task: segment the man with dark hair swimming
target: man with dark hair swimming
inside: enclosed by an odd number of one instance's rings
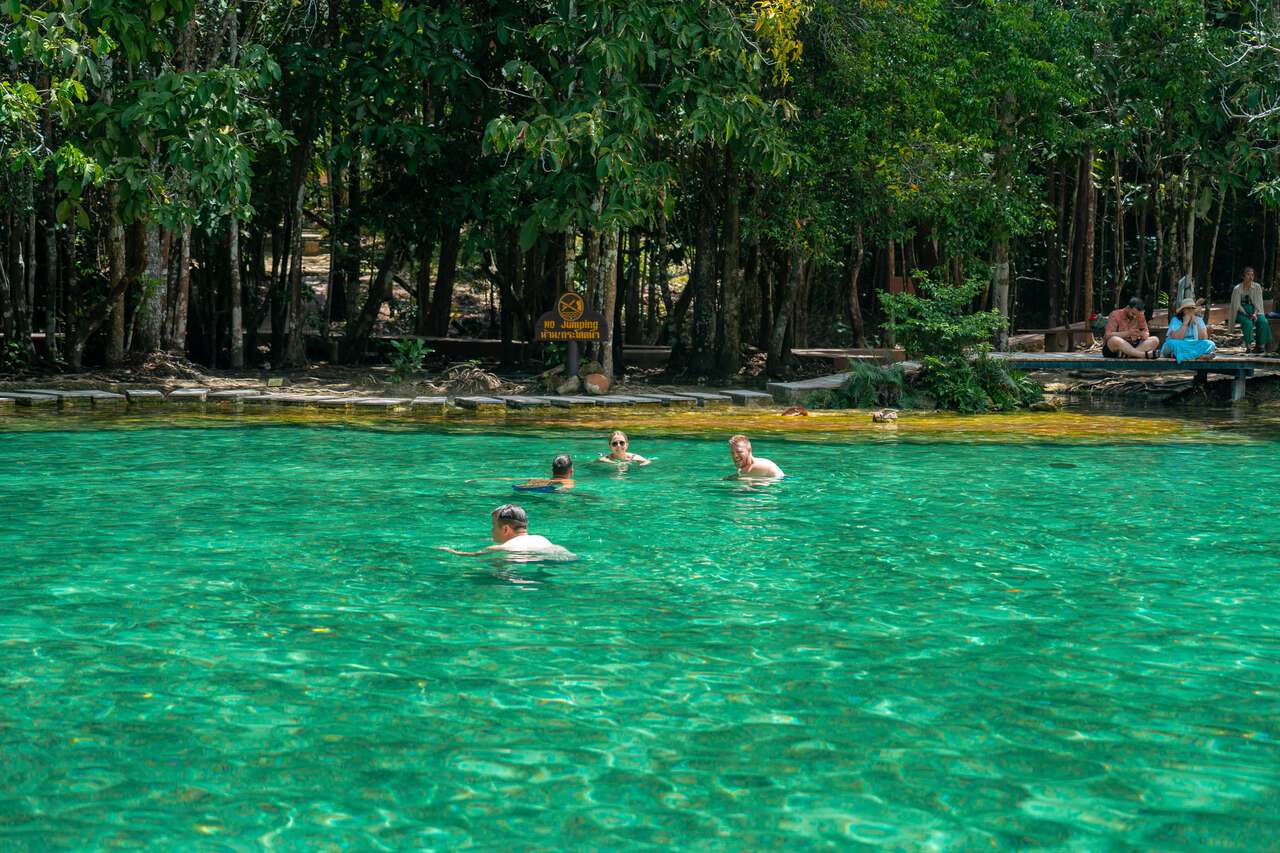
[[[516,491],[546,492],[553,492],[571,489],[575,486],[573,462],[569,454],[559,454],[552,461],[552,476],[546,479],[542,478],[533,479],[512,485]]]
[[[447,547],[441,547],[444,551],[463,556],[478,556],[491,553],[528,554],[563,557],[572,557],[567,550],[551,542],[543,536],[528,533],[528,517],[526,511],[520,506],[513,504],[504,504],[491,512],[491,537],[494,544],[478,551],[462,551]]]

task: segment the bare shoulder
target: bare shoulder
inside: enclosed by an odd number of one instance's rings
[[[781,468],[771,460],[766,458],[756,457],[755,462],[750,471],[750,476],[761,477],[772,477],[781,478],[785,476]]]

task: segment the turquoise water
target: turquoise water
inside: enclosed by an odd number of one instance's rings
[[[894,849],[1278,849],[1280,831],[1280,587],[1276,578],[1280,521],[1263,489],[1280,474],[1280,446],[1270,441],[1125,445],[758,442],[792,478],[757,490],[717,479],[730,470],[724,440],[632,437],[632,449],[657,461],[619,476],[581,463],[606,448],[603,436],[260,426],[236,428],[0,432],[0,844],[5,848],[396,849],[405,847],[807,849],[868,843]],[[489,509],[514,497],[501,476],[541,475],[561,450],[580,460],[574,493],[524,497],[533,528],[582,556],[576,563],[514,567],[434,550],[487,544]]]

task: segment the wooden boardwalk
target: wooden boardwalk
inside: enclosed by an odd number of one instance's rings
[[[992,353],[992,357],[1002,359],[1012,368],[1028,372],[1091,372],[1095,371],[1141,373],[1183,372],[1196,374],[1198,378],[1205,378],[1209,375],[1225,375],[1233,378],[1232,401],[1238,401],[1245,396],[1247,380],[1258,370],[1280,370],[1280,357],[1265,357],[1238,355],[1218,355],[1214,360],[1179,362],[1169,358],[1151,359],[1107,358],[1099,353]]]

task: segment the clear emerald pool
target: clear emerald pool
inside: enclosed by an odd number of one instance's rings
[[[1269,440],[1104,444],[761,440],[755,448],[792,475],[780,485],[755,489],[718,479],[730,470],[724,440],[632,436],[632,449],[657,461],[620,477],[584,463],[606,447],[602,434],[249,425],[202,429],[0,431],[0,845],[6,848],[405,849],[819,848],[864,843],[894,849],[1276,849],[1280,835],[1280,519],[1267,496],[1280,471],[1280,443]],[[522,496],[533,528],[582,556],[576,563],[508,568],[435,550],[486,545],[489,509],[514,497],[498,476],[541,475],[561,450],[580,460],[574,494]]]

